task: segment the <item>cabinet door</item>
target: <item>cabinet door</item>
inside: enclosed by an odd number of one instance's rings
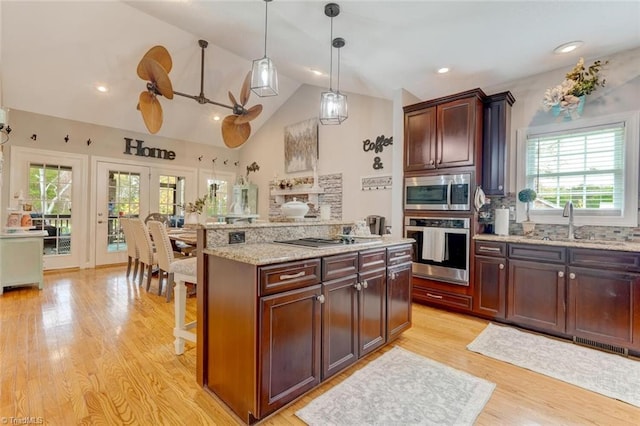
[[[569,267],[567,333],[579,337],[602,343],[630,347],[640,348],[640,275],[598,269]]]
[[[509,144],[510,129],[511,123],[511,107],[516,100],[510,92],[505,92],[493,95],[486,99],[484,106],[484,112],[482,164],[482,188],[486,195],[506,195],[505,184],[507,148]]]
[[[381,269],[359,274],[359,280],[362,287],[359,297],[359,357],[363,356],[384,344],[386,340],[386,269]]]
[[[411,296],[412,263],[399,264],[400,265],[388,268],[387,275],[387,342],[397,337],[405,330],[411,327],[411,315],[412,311]]]
[[[358,358],[358,304],[357,275],[352,275],[347,277],[323,283],[323,294],[325,298],[322,308],[322,380],[327,378],[355,362]]]
[[[475,97],[466,99],[462,99],[443,104],[437,106],[437,151],[436,168],[467,166],[474,165],[476,137],[476,116],[482,109],[478,107],[480,101]]]
[[[474,284],[475,288],[474,303],[474,312],[493,318],[505,319],[506,306],[506,277],[507,271],[505,258],[496,258],[480,256],[475,256],[475,277]]]
[[[411,112],[405,114],[405,162],[404,167],[405,171],[410,171],[431,169],[435,168],[436,148],[436,106]]]
[[[255,417],[260,418],[278,409],[320,383],[321,295],[321,285],[317,285],[305,288],[260,298],[260,332],[259,355],[260,365],[258,389],[259,393],[260,413]]]
[[[565,333],[565,265],[558,265],[509,259],[508,295],[509,301],[507,311],[507,320],[526,326],[531,326],[541,330],[555,331]]]

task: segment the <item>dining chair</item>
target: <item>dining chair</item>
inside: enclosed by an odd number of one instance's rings
[[[196,327],[196,321],[185,323],[186,307],[186,282],[197,283],[197,257],[192,257],[175,259],[173,249],[166,228],[161,222],[155,221],[148,221],[149,230],[156,245],[159,269],[167,273],[167,284],[166,293],[167,301],[171,301],[171,290],[175,280],[174,301],[175,320],[174,333],[175,340],[174,343],[175,351],[178,355],[184,353],[184,341],[196,342],[196,334],[188,330]]]
[[[149,291],[154,266],[158,265],[157,256],[155,252],[153,243],[150,236],[148,228],[140,218],[131,218],[129,221],[130,228],[132,229],[139,255],[139,261],[141,265],[141,269],[139,279],[139,285],[141,285],[145,274],[145,268],[147,275],[146,290]],[[158,288],[158,294],[160,295],[162,291],[162,280],[159,279]]]
[[[139,252],[136,243],[134,235],[129,223],[130,218],[120,218],[120,225],[124,234],[126,245],[127,243],[127,251],[128,259],[126,276],[129,277],[131,270],[132,264],[134,265],[133,278],[135,282],[138,273],[139,259]]]

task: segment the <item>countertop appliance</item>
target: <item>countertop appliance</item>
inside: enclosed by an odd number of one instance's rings
[[[408,210],[433,210],[470,211],[471,207],[470,197],[472,177],[472,173],[448,174],[413,177],[409,177],[405,178],[404,198],[404,208]]]
[[[371,235],[383,235],[385,232],[385,217],[376,215],[371,215],[366,217],[366,222],[369,227]]]
[[[414,276],[443,281],[465,286],[469,286],[469,276],[470,218],[405,217],[405,237],[414,239],[413,262],[412,269]]]

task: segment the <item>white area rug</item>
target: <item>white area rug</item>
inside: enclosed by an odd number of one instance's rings
[[[493,392],[495,384],[439,363],[398,347],[390,350],[314,400],[295,414],[310,425],[472,425]]]
[[[469,350],[519,366],[628,403],[640,407],[640,362],[620,356],[530,333],[520,331],[514,328],[489,324],[477,338],[467,346]]]

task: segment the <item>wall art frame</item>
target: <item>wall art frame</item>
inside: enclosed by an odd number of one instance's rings
[[[285,126],[284,133],[284,149],[285,173],[293,173],[313,170],[317,164],[318,156],[318,118],[311,118],[300,122]]]

